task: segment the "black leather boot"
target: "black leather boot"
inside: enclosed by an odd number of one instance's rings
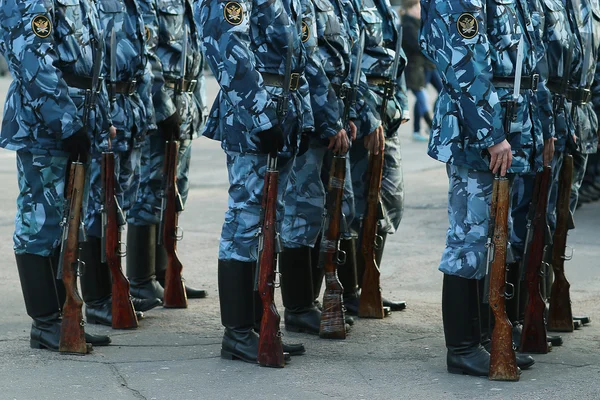
[[[164,294],[163,287],[156,281],[155,270],[156,234],[157,225],[135,225],[129,224],[127,231],[126,273],[130,283],[130,292],[133,297],[144,299],[157,299],[163,300]]]
[[[156,245],[155,250],[155,269],[156,279],[160,285],[164,288],[165,284],[165,277],[168,260],[166,251],[162,245]],[[207,291],[203,289],[198,289],[190,287],[185,283],[185,279],[181,278],[183,279],[186,293],[188,299],[199,299],[207,297]]]
[[[313,285],[314,303],[316,307],[320,310],[322,310],[322,306],[319,300],[321,292],[324,276],[324,269],[319,267],[320,248],[320,244],[321,236],[319,236],[316,242],[314,247],[310,249],[311,257],[311,270]]]
[[[80,257],[85,264],[85,268],[80,280],[83,300],[86,304],[86,318],[89,323],[112,326],[112,281],[109,269],[107,264],[100,261],[101,243],[100,238],[94,237],[88,237],[88,241],[81,243],[81,250]],[[152,299],[139,299],[133,298],[132,300],[135,310],[140,312],[147,311],[161,304],[160,300],[156,298]]]
[[[56,257],[44,257],[31,254],[20,254],[15,256],[27,312],[33,320],[30,336],[30,347],[58,351],[60,338],[61,320],[61,310],[66,295],[62,281],[56,279],[56,269],[52,268]],[[86,342],[99,346],[107,345],[111,342],[109,336],[86,334]]]
[[[381,267],[382,259],[383,254],[388,233],[379,231],[378,235],[382,238],[380,246],[375,248],[375,255],[377,266]],[[384,308],[387,307],[392,311],[403,311],[406,307],[406,301],[393,301],[382,297],[382,301]],[[364,267],[358,281],[360,287],[362,284],[362,275],[364,275]]]
[[[285,309],[284,314],[284,318],[286,330],[294,332],[304,332],[309,334],[318,335],[320,328],[321,313],[314,304],[313,282],[311,273],[310,254],[310,247],[301,247],[299,248],[285,248],[279,256],[279,266],[281,289],[281,293]]]
[[[444,274],[442,297],[442,312],[444,332],[447,351],[447,366],[448,372],[456,374],[464,374],[478,376],[488,376],[489,372],[490,354],[480,345],[480,331],[479,327],[477,281],[450,275]]]
[[[257,363],[259,337],[254,328],[255,319],[254,312],[254,263],[231,260],[218,260],[218,276],[219,298],[222,324],[225,328],[222,342],[221,357],[225,359],[237,359],[251,363]],[[284,353],[287,361],[290,353]]]
[[[491,349],[491,336],[494,323],[493,324],[494,318],[489,305],[483,302],[484,295],[483,290],[484,284],[484,280],[479,280],[478,296],[480,303],[479,315],[480,325],[481,339],[480,343],[489,353]],[[518,353],[515,353],[517,366],[523,370],[527,369],[533,365],[535,361],[530,355]],[[517,273],[513,278],[516,276],[517,282],[519,277]],[[517,348],[516,347],[513,341],[513,348]]]

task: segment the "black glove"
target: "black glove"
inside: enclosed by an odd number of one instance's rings
[[[267,130],[259,132],[256,134],[260,140],[259,145],[260,152],[264,154],[270,154],[274,157],[277,156],[277,152],[283,149],[284,137],[283,132],[280,125],[278,124]]]
[[[307,133],[302,133],[301,136],[297,156],[301,156],[307,152],[308,151],[310,142],[309,137]]]
[[[166,141],[172,140],[176,140],[180,138],[180,128],[182,120],[178,112],[176,112],[162,121],[157,123],[158,128],[161,133],[163,137]]]
[[[76,161],[78,160],[83,163],[87,162],[90,151],[91,141],[87,133],[87,127],[83,127],[78,131],[64,140],[62,144],[64,150],[69,153],[69,159],[72,161]]]

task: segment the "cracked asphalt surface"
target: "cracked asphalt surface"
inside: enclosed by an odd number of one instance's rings
[[[222,360],[219,355],[222,330],[220,325],[216,273],[218,237],[227,200],[227,179],[224,155],[217,143],[202,138],[194,143],[190,197],[180,222],[186,234],[178,249],[189,284],[207,288],[210,297],[202,300],[190,300],[188,310],[160,309],[148,311],[138,330],[119,331],[97,326],[85,326],[90,332],[110,334],[114,343],[108,347],[96,347],[92,355],[72,356],[28,348],[29,320],[26,314],[12,251],[12,236],[17,190],[14,154],[8,151],[0,151],[0,254],[4,255],[0,261],[0,400],[109,399],[183,400],[194,399],[459,399],[600,399],[600,279],[598,235],[600,204],[586,205],[576,213],[577,229],[570,234],[568,243],[576,249],[573,259],[566,264],[575,314],[590,314],[592,324],[563,337],[566,343],[548,354],[535,356],[536,364],[515,383],[490,382],[486,379],[448,374],[445,369],[445,350],[442,333],[440,300],[442,275],[437,270],[447,227],[446,199],[447,183],[444,166],[426,157],[426,144],[410,141],[411,126],[401,129],[406,187],[406,211],[399,232],[389,238],[381,269],[383,290],[386,297],[407,300],[408,308],[383,320],[358,320],[346,341],[326,341],[313,336],[285,332],[285,341],[305,343],[308,354],[294,358],[284,369],[270,369],[244,363]],[[0,78],[0,92],[4,97],[9,81]],[[217,84],[209,78],[209,94],[215,96]]]

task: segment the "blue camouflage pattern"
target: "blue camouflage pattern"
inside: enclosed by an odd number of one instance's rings
[[[488,148],[507,139],[512,146],[513,160],[509,172],[523,173],[538,170],[542,163],[543,138],[541,129],[534,129],[532,121],[539,116],[536,109],[540,98],[550,99],[549,95],[542,96],[530,90],[521,90],[516,111],[516,120],[512,122],[508,139],[504,130],[504,112],[501,102],[512,98],[512,89],[496,88],[493,82],[494,77],[514,77],[517,47],[520,38],[524,40],[523,76],[530,76],[539,72],[536,68],[539,34],[529,17],[529,6],[522,0],[514,2],[503,2],[474,0],[443,2],[433,2],[422,0],[422,23],[420,35],[420,44],[424,53],[436,66],[445,85],[438,98],[428,150],[430,156],[439,161],[482,171],[488,170],[489,160]],[[472,37],[463,36],[459,30],[460,15],[467,15],[475,20],[468,32]],[[546,90],[543,82],[536,89]]]
[[[301,41],[302,36],[301,19],[302,6],[299,0],[289,0],[273,3],[262,0],[249,0],[229,2],[205,0],[197,3],[196,15],[203,32],[202,42],[207,62],[220,85],[220,90],[210,112],[204,134],[208,138],[220,141],[225,151],[259,153],[257,133],[267,130],[281,122],[277,113],[277,103],[283,92],[282,88],[264,85],[263,74],[284,75],[289,39],[293,45],[291,70],[300,73],[298,90],[290,91],[289,98],[281,100],[288,102],[288,119],[293,126],[285,130],[288,134],[285,138],[281,156],[290,158],[298,148],[301,132],[314,130],[307,80],[303,72],[306,62],[306,51]],[[242,15],[236,26],[225,19],[225,7],[232,7]]]

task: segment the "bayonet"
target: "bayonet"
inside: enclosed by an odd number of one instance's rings
[[[114,26],[111,33],[110,44],[110,91],[111,101],[113,104],[116,100],[116,91],[117,69],[117,59],[116,61],[117,56],[116,33]]]

